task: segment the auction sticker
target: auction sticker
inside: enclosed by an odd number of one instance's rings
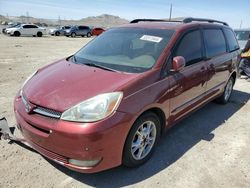
[[[144,35],[139,39],[152,42],[158,43],[163,39],[160,37],[148,35]]]

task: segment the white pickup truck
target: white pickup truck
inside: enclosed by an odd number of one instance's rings
[[[45,33],[46,35],[46,29],[33,24],[20,24],[15,27],[9,28],[6,29],[6,34],[8,34],[12,36],[33,36],[42,37]]]

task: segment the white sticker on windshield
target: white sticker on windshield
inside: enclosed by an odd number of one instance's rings
[[[160,37],[148,35],[144,35],[139,39],[152,42],[160,43],[159,42],[163,39]]]

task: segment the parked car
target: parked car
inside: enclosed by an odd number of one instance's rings
[[[15,27],[6,29],[6,34],[10,34],[9,35],[18,37],[21,36],[33,36],[42,37],[45,33],[46,35],[46,29],[33,24],[22,24],[20,25],[19,25]]]
[[[162,134],[183,118],[212,100],[225,104],[229,101],[236,78],[236,62],[240,54],[239,46],[233,30],[226,23],[214,20],[193,18],[187,18],[180,22],[170,22],[165,20],[137,19],[127,25],[110,29],[89,43],[75,54],[38,70],[32,74],[18,93],[14,103],[14,110],[18,128],[24,137],[22,141],[46,157],[53,160],[61,165],[80,172],[91,173],[100,171],[121,165],[132,167],[142,165],[150,158]]]
[[[244,48],[249,38],[250,33],[250,29],[237,29],[239,30],[234,30],[236,34],[236,36],[237,38],[241,49],[245,49]]]
[[[105,30],[102,28],[93,28],[92,31],[92,36],[97,36],[104,32]]]
[[[8,34],[6,32],[6,29],[18,27],[22,24],[18,23],[17,24],[11,25],[7,27],[2,29],[2,33],[4,34]]]
[[[65,36],[69,37],[69,36],[73,37],[80,36],[85,37],[83,36],[91,37],[91,31],[90,27],[86,26],[74,26],[69,29],[66,29],[65,32]]]
[[[61,26],[63,27],[54,28],[49,30],[49,34],[52,35],[58,36],[63,35],[64,35],[65,31],[70,29],[72,27],[70,26]]]

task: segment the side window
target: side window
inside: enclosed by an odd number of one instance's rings
[[[79,26],[80,31],[81,30],[85,30],[90,29],[88,27],[84,26]]]
[[[225,34],[228,42],[229,47],[229,51],[231,52],[235,50],[239,49],[239,46],[235,35],[233,31],[229,29],[224,29]]]
[[[206,53],[208,58],[210,58],[223,53],[226,52],[226,43],[225,38],[223,34],[222,30],[218,29],[205,29],[204,32],[204,36],[206,48]]]
[[[24,25],[23,28],[26,29],[30,28],[29,25]]]
[[[38,28],[38,27],[34,25],[30,25],[30,28]]]
[[[182,38],[175,52],[174,56],[182,56],[185,58],[186,62],[186,66],[188,66],[190,65],[198,62],[201,61],[202,57],[202,49],[201,34],[199,30],[198,30],[187,33],[183,38]]]

